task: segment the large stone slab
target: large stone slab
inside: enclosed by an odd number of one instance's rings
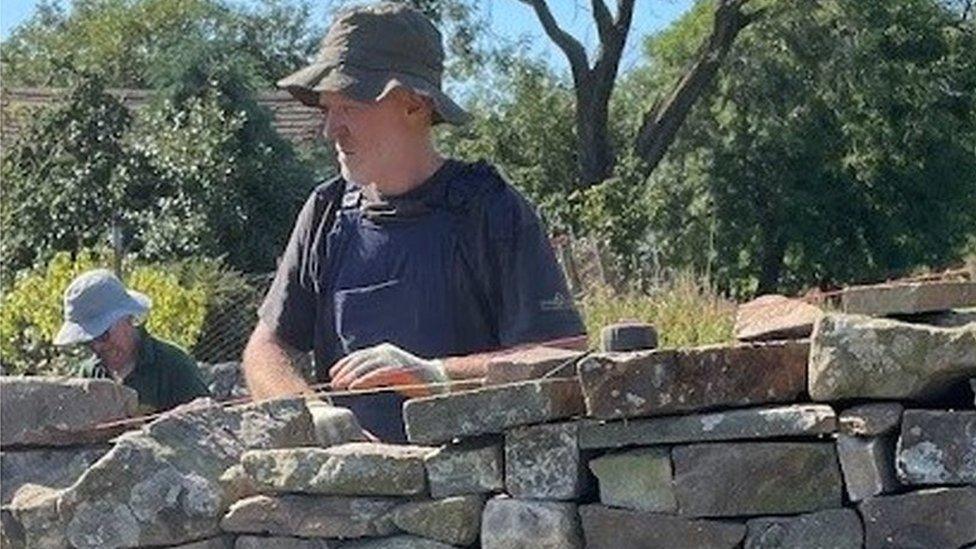
[[[82,473],[109,450],[109,446],[94,446],[0,452],[0,503],[5,504],[9,503],[17,489],[27,483],[36,484],[54,488],[64,488],[75,482]]]
[[[707,520],[693,520],[669,515],[610,508],[600,505],[583,505],[579,510],[587,549],[646,549],[686,547],[700,549],[728,549],[738,547],[745,534],[745,525]]]
[[[840,307],[842,311],[852,314],[859,314],[876,316],[907,315],[967,307],[976,305],[976,282],[964,281],[942,281],[938,282],[897,283],[853,287],[845,289],[840,295]]]
[[[898,495],[869,498],[861,502],[858,507],[865,527],[865,545],[866,549],[897,547],[942,548],[959,547],[976,542],[976,487],[934,488]]]
[[[840,507],[842,503],[842,483],[834,444],[814,442],[765,442],[761,443],[713,443],[676,447],[671,451],[675,472],[675,488],[681,515],[699,517],[722,517],[801,513]]]
[[[245,535],[237,537],[234,549],[333,549],[338,547],[338,543],[321,538],[308,539],[304,538],[275,536],[267,537]]]
[[[744,545],[744,549],[858,549],[862,547],[864,535],[860,518],[854,509],[832,509],[790,517],[762,517],[747,521],[747,533]]]
[[[238,501],[231,506],[219,524],[222,529],[229,532],[283,536],[336,538],[340,539],[383,536],[396,532],[391,512],[402,501],[392,498],[366,498],[300,495],[295,494],[270,496],[260,495]]]
[[[575,362],[583,352],[551,347],[540,346],[523,349],[492,357],[487,366],[487,373],[485,377],[485,385],[494,385],[540,379],[544,377],[555,378],[575,378],[576,372]]]
[[[908,410],[904,413],[902,428],[897,450],[897,465],[898,477],[902,483],[912,485],[976,484],[976,411],[946,411]]]
[[[475,542],[480,534],[481,515],[486,501],[482,495],[468,495],[466,496],[457,496],[431,501],[422,501],[406,503],[394,509],[392,519],[395,525],[405,532],[449,544],[466,546]]]
[[[171,546],[171,549],[234,549],[235,545],[235,541],[234,536],[226,535],[174,546]]]
[[[407,535],[397,535],[383,538],[367,539],[345,542],[341,544],[341,549],[453,549],[455,546],[422,537]]]
[[[839,430],[847,435],[871,437],[886,434],[898,428],[904,407],[899,403],[895,402],[879,402],[861,405],[846,409],[839,415]]]
[[[63,519],[59,516],[57,506],[62,491],[38,485],[26,484],[19,489],[9,507],[10,515],[13,519],[10,524],[5,524],[5,528],[10,528],[15,531],[16,543],[22,543],[24,547],[33,548],[58,549],[70,547],[63,525]]]
[[[404,408],[404,417],[408,438],[412,443],[426,444],[446,442],[454,438],[499,433],[514,427],[563,419],[582,413],[584,409],[579,384],[574,380],[557,379],[553,380],[523,382],[406,401]]]
[[[578,443],[578,428],[575,422],[537,425],[513,429],[505,435],[505,483],[507,493],[517,498],[531,499],[570,500],[578,498],[586,490],[587,476]]]
[[[513,499],[506,496],[498,496],[488,501],[483,514],[481,536],[481,549],[520,549],[524,548],[553,549],[580,549],[583,545],[576,503],[536,501]]]
[[[604,505],[646,511],[672,513],[677,511],[677,501],[674,494],[670,449],[666,447],[651,447],[615,454],[610,454],[589,461],[589,467],[598,480],[600,500]]]
[[[580,448],[620,448],[628,446],[748,439],[764,439],[780,437],[818,436],[835,432],[837,427],[836,414],[830,406],[821,404],[799,404],[791,405],[736,409],[718,412],[617,421],[584,420],[579,423]]]
[[[806,385],[805,370],[808,344],[802,342],[777,342],[765,344],[742,344],[727,346],[713,346],[691,349],[593,355],[580,361],[579,372],[588,414],[593,417],[607,419],[671,414],[725,406],[736,406],[791,401],[804,391]]]
[[[976,323],[957,328],[940,328],[891,320],[852,315],[828,314],[819,321],[812,336],[809,363],[809,393],[814,400],[834,400],[860,398],[891,399],[923,399],[939,394],[955,382],[964,382],[966,378],[976,374]]]
[[[841,434],[837,440],[837,450],[848,498],[854,503],[872,496],[890,493],[898,487],[894,466],[894,441],[888,437],[860,437]]]
[[[457,495],[490,493],[500,491],[504,488],[503,443],[496,439],[480,439],[445,445],[433,451],[424,458],[429,488],[432,497],[441,498]]]
[[[738,306],[734,328],[735,338],[741,341],[754,341],[788,339],[800,339],[809,337],[816,321],[823,313],[819,308],[800,299],[790,298],[780,295],[765,295]]]
[[[243,455],[242,464],[260,492],[344,495],[413,495],[426,493],[426,476],[423,459],[435,449],[428,447],[359,442],[324,448],[293,448],[249,451]]]
[[[28,445],[59,446],[105,441],[121,432],[121,428],[107,429],[92,429],[97,425],[130,417],[136,414],[138,395],[134,390],[108,380],[43,377],[5,377],[0,377],[0,414],[3,418],[3,428],[0,432],[0,446]]]
[[[57,519],[49,524],[76,547],[112,548],[145,545],[172,545],[219,535],[219,521],[234,496],[221,481],[221,474],[238,462],[245,450],[252,449],[309,445],[315,442],[310,419],[302,399],[289,399],[225,408],[214,406],[181,407],[168,413],[136,432],[120,436],[114,447],[56,499]]]

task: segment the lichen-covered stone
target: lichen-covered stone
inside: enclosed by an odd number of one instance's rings
[[[298,493],[344,495],[413,495],[426,493],[424,458],[434,449],[427,447],[359,442],[324,448],[294,448],[251,451],[244,454],[242,464],[260,491],[276,493]]]
[[[235,540],[233,535],[225,535],[174,546],[169,549],[234,549],[235,545]]]
[[[234,503],[219,524],[223,530],[230,532],[282,536],[338,538],[342,539],[365,537],[386,536],[397,531],[392,521],[391,510],[403,501],[392,498],[365,498],[299,495],[256,496]]]
[[[887,437],[859,437],[847,435],[839,435],[837,442],[837,450],[848,498],[854,502],[873,496],[893,492],[898,486],[894,466],[894,441]]]
[[[839,421],[840,431],[848,435],[869,437],[883,435],[896,429],[900,424],[903,407],[899,402],[878,402],[861,405],[846,409],[840,414]]]
[[[575,361],[583,354],[583,352],[551,347],[539,346],[518,350],[508,353],[494,356],[489,361],[485,378],[485,385],[496,385],[545,378],[570,378],[576,375]]]
[[[582,413],[584,408],[579,386],[575,379],[555,379],[551,380],[522,382],[410,400],[404,404],[404,419],[408,438],[412,443],[429,444],[446,442],[455,438],[500,433],[514,427],[563,419]]]
[[[357,540],[343,543],[340,549],[452,549],[456,546],[446,544],[433,540],[415,536],[407,535],[399,535],[382,538]]]
[[[909,410],[904,413],[902,428],[897,450],[897,465],[898,477],[902,483],[912,485],[976,484],[976,411],[947,411]]]
[[[534,425],[510,430],[505,437],[505,489],[512,497],[530,499],[569,500],[579,497],[586,489],[586,477],[585,466],[581,459],[578,442],[577,423],[569,423]]]
[[[604,505],[647,511],[670,513],[677,511],[677,502],[674,494],[673,481],[673,474],[669,449],[665,447],[652,447],[603,456],[589,461],[589,467],[598,480],[600,500]]]
[[[579,508],[587,549],[662,548],[729,549],[738,547],[745,534],[745,528],[742,524],[705,520],[694,520],[663,514],[611,508],[600,505],[584,505]]]
[[[490,493],[500,491],[504,488],[504,472],[502,450],[502,443],[497,440],[474,440],[453,444],[447,444],[427,455],[424,459],[431,497],[440,498],[457,495]]]
[[[51,449],[40,449],[0,452],[0,478],[4,479],[0,487],[0,501],[4,504],[9,503],[14,493],[20,486],[29,483],[55,488],[65,488],[74,482],[89,466],[100,458],[109,450],[109,446],[95,446],[93,447],[74,447]]]
[[[349,408],[338,407],[320,400],[308,400],[306,404],[311,416],[318,445],[324,447],[334,446],[350,442],[366,440],[364,433],[353,412]]]
[[[481,516],[485,501],[482,495],[468,495],[451,497],[429,501],[422,501],[406,503],[397,507],[393,511],[392,519],[395,525],[405,532],[449,544],[466,546],[476,541],[480,532]]]
[[[955,488],[933,488],[897,495],[869,498],[861,502],[858,506],[865,528],[865,547],[869,549],[893,547],[914,547],[925,548],[960,547],[976,542],[976,486]]]
[[[108,380],[47,377],[14,377],[2,376],[0,380],[0,415],[3,419],[3,428],[0,432],[0,446],[28,445],[59,446],[105,441],[121,432],[121,428],[92,429],[97,425],[131,417],[136,413],[138,395],[134,390]]]
[[[311,539],[292,537],[275,536],[267,537],[245,535],[237,537],[234,549],[333,549],[339,546],[337,542],[332,541],[321,538],[315,538]]]
[[[856,398],[897,399],[916,399],[929,398],[945,390],[951,384],[976,374],[976,322],[957,328],[940,328],[891,320],[852,315],[827,314],[817,323],[811,341],[809,364],[809,393],[813,399],[823,401]]]
[[[946,310],[976,305],[976,282],[966,281],[938,281],[934,282],[890,283],[847,288],[840,295],[840,308],[846,313],[878,316],[907,315]]]
[[[765,295],[738,306],[735,319],[734,332],[736,339],[742,341],[755,341],[805,338],[809,336],[816,321],[823,313],[819,308],[802,300],[778,295]]]
[[[744,545],[744,549],[858,549],[862,547],[864,534],[861,521],[856,511],[849,509],[831,509],[808,514],[789,517],[762,517],[747,521],[747,533]]]
[[[831,406],[820,404],[798,404],[790,405],[728,410],[719,412],[618,421],[585,420],[580,422],[580,448],[619,448],[628,446],[749,439],[753,440],[780,437],[814,436],[833,433],[836,429],[836,416]]]
[[[5,505],[0,508],[0,547],[7,549],[26,549],[26,544],[25,534],[21,525],[13,515],[8,506]]]
[[[580,549],[583,545],[576,503],[536,501],[514,499],[504,496],[498,496],[488,501],[482,518],[481,541],[481,549]]]
[[[688,349],[590,355],[579,363],[579,373],[588,415],[601,419],[625,418],[696,411],[723,406],[742,406],[790,401],[803,392],[806,386],[807,343],[801,342],[774,342],[776,343],[721,345]]]
[[[25,484],[17,491],[8,509],[15,522],[11,527],[20,528],[16,535],[18,539],[22,539],[26,547],[32,548],[57,549],[66,548],[70,546],[63,527],[63,520],[58,513],[57,504],[61,491],[39,485]]]
[[[698,517],[722,517],[800,513],[840,507],[842,503],[842,484],[834,444],[814,442],[745,442],[741,443],[714,443],[674,447],[671,452],[675,471],[675,488],[681,515]]]

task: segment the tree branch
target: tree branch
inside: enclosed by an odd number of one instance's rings
[[[605,43],[612,39],[616,30],[614,21],[610,12],[603,0],[591,0],[593,15],[597,28],[601,43]]]
[[[552,14],[545,0],[518,0],[532,7],[549,38],[563,51],[568,60],[578,86],[584,81],[589,69],[585,48],[571,35],[561,29]]]

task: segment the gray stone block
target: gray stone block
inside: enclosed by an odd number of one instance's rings
[[[801,513],[840,507],[842,503],[842,485],[834,443],[816,443],[770,442],[766,443],[714,443],[674,447],[671,452],[675,471],[675,483],[680,515],[698,517],[723,517]]]
[[[424,458],[431,497],[440,498],[457,495],[490,493],[500,491],[504,488],[504,473],[502,444],[500,440],[483,440],[479,441],[467,441],[456,444],[448,444],[437,449]]]
[[[221,528],[228,532],[300,537],[351,538],[385,536],[395,532],[391,511],[403,501],[392,498],[363,498],[328,496],[290,495],[267,496],[259,495],[234,503],[220,522]]]
[[[584,409],[579,385],[575,379],[556,379],[552,380],[523,382],[410,400],[404,404],[404,417],[408,438],[412,443],[427,444],[446,442],[454,438],[501,433],[514,427],[563,419],[582,413]]]
[[[895,476],[894,463],[894,440],[887,437],[857,437],[846,435],[840,435],[837,440],[837,450],[848,498],[854,502],[873,496],[889,493],[898,488],[898,482]]]
[[[545,376],[552,378],[571,378],[576,376],[576,360],[583,354],[582,352],[558,348],[540,346],[515,351],[492,357],[488,364],[485,385],[497,385],[539,379]]]
[[[896,402],[881,402],[861,405],[846,409],[839,416],[839,427],[841,432],[854,436],[876,436],[886,434],[898,428],[903,410],[903,406]]]
[[[860,518],[854,509],[831,509],[808,514],[789,517],[762,517],[747,521],[747,532],[744,549],[858,549],[862,547],[864,535]]]
[[[938,395],[954,384],[976,374],[976,322],[957,328],[941,328],[855,315],[827,314],[817,323],[812,337],[808,372],[810,396],[815,400],[822,401],[861,398],[888,399],[925,399]]]
[[[235,538],[231,535],[225,535],[175,546],[171,546],[171,549],[235,549]]]
[[[897,452],[897,475],[903,484],[914,485],[976,484],[976,411],[945,411],[907,410],[904,414]]]
[[[840,308],[846,313],[878,316],[903,315],[940,311],[976,305],[976,282],[966,281],[939,281],[935,282],[895,283],[853,287],[844,290],[840,295]]]
[[[600,419],[611,419],[690,412],[725,406],[739,406],[790,401],[802,393],[806,386],[807,343],[802,342],[778,342],[774,343],[713,346],[690,349],[598,354],[583,359],[578,367],[588,415]]]
[[[587,476],[580,453],[577,426],[575,422],[536,425],[510,430],[505,437],[505,480],[506,490],[512,497],[527,499],[574,500],[585,492]]]
[[[764,295],[737,307],[734,331],[736,339],[742,341],[757,341],[787,339],[799,339],[809,337],[815,322],[823,313],[819,308],[800,299],[790,298],[780,295]]]
[[[514,499],[504,496],[498,496],[488,501],[482,518],[481,549],[581,549],[583,545],[576,503],[532,501]]]
[[[323,447],[328,447],[356,441],[365,441],[366,437],[353,412],[349,408],[338,407],[319,400],[308,400],[306,404],[312,419],[317,443]]]
[[[831,406],[820,404],[799,404],[791,405],[738,409],[709,413],[607,422],[592,420],[580,421],[580,447],[585,448],[619,448],[629,446],[749,439],[753,440],[782,437],[814,436],[833,433],[836,429],[836,416]]]
[[[669,447],[652,447],[603,456],[589,461],[589,467],[598,480],[600,500],[604,505],[646,511],[672,513],[677,511],[677,501],[674,494],[672,466]]]
[[[321,538],[310,539],[293,537],[265,537],[244,535],[237,537],[234,549],[333,549],[339,546],[337,543]]]
[[[449,544],[466,546],[476,542],[480,532],[481,516],[486,501],[482,495],[453,496],[452,497],[430,501],[423,501],[406,503],[394,509],[392,519],[396,526],[407,533]]]
[[[22,540],[25,547],[34,548],[66,549],[71,546],[64,530],[64,521],[58,512],[57,506],[61,491],[37,485],[27,484],[19,489],[9,507],[10,516],[14,519],[4,526],[10,526],[18,541]],[[81,547],[93,547],[94,545],[75,544]]]
[[[89,466],[100,458],[109,450],[109,446],[99,446],[95,447],[71,447],[55,449],[43,449],[0,452],[0,501],[4,504],[9,503],[18,488],[27,483],[36,484],[54,488],[65,488],[74,482]]]
[[[366,539],[341,543],[340,549],[452,549],[456,546],[446,544],[433,540],[415,536],[407,535],[398,535],[389,537],[372,539]]]
[[[426,474],[423,459],[435,449],[428,447],[362,442],[354,442],[328,448],[294,448],[251,451],[243,454],[242,465],[260,492],[342,495],[414,495],[426,493]]]
[[[745,526],[741,524],[707,520],[694,520],[661,514],[611,508],[600,505],[583,505],[579,510],[587,549],[647,549],[670,548],[727,549],[738,547],[745,534]]]
[[[976,541],[976,487],[934,488],[897,495],[868,498],[857,505],[865,527],[865,545],[866,549],[902,547],[937,548],[959,547]]]

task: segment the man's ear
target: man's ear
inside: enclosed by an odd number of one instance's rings
[[[398,91],[401,95],[404,107],[409,118],[413,120],[418,120],[426,124],[430,124],[433,119],[433,102],[429,97],[401,88]]]

